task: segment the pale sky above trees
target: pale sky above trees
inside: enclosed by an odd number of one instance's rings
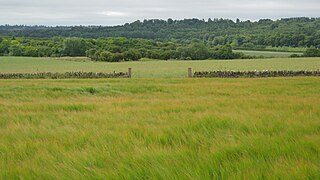
[[[320,17],[320,0],[138,0],[74,0],[0,0],[0,24],[54,25],[116,25],[137,20],[160,18],[158,19],[166,19],[170,18],[174,19],[195,18],[203,19],[214,18],[227,18],[234,19],[239,18],[242,20],[257,20],[263,18],[277,19],[285,17]]]

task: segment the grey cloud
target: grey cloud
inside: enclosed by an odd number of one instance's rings
[[[55,25],[112,25],[121,24],[139,19],[161,18],[164,19],[171,18],[175,19],[194,18],[229,18],[233,19],[237,18],[255,20],[262,18],[267,18],[276,19],[284,17],[296,17],[300,16],[315,17],[319,17],[320,13],[320,0],[314,0],[257,0],[197,0],[138,0],[91,0],[89,1],[79,0],[0,0],[0,24],[32,24]]]

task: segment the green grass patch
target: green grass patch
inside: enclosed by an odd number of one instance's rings
[[[175,79],[108,79],[78,80],[74,79],[56,80],[0,80],[0,179],[163,179],[315,179],[319,179],[320,163],[320,79],[316,77],[294,77],[292,78],[248,79],[189,79],[185,78]]]
[[[127,72],[129,67],[131,67],[133,72],[133,77],[144,78],[152,78],[156,77],[158,78],[187,77],[187,68],[191,67],[195,71],[213,71],[217,70],[222,71],[231,70],[238,71],[261,70],[315,70],[320,69],[320,58],[293,58],[295,59],[285,58],[259,59],[253,60],[208,60],[186,61],[151,61],[125,62],[116,63],[96,62],[87,61],[83,62],[68,61],[62,60],[64,59],[59,60],[48,58],[17,57],[16,57],[0,57],[0,72],[4,73],[9,72],[77,72],[81,71],[88,72]]]

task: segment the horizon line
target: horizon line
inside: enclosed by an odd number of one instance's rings
[[[176,18],[178,19],[169,18],[165,19],[161,18],[153,18],[137,19],[137,20],[125,23],[117,24],[113,25],[93,24],[70,24],[66,25],[58,24],[47,25],[41,24],[10,24],[6,23],[4,24],[0,24],[0,26],[29,26],[33,27],[37,26],[44,27],[76,27],[80,26],[91,27],[100,27],[98,26],[106,27],[110,27],[123,26],[127,24],[131,24],[138,21],[142,22],[146,20],[148,21],[153,20],[160,20],[167,21],[170,19],[172,19],[174,21],[193,20],[192,19],[202,20],[200,21],[204,20],[204,22],[208,22],[209,20],[210,19],[214,21],[216,19],[221,20],[219,19],[226,20],[231,20],[234,22],[238,19],[241,21],[239,22],[248,22],[246,21],[254,22],[258,22],[261,20],[272,20],[273,22],[282,20],[287,19],[297,19],[302,18],[315,19],[319,19],[320,17],[297,16],[295,17],[293,17],[271,18],[250,19],[246,19],[246,20],[240,18],[221,18],[223,17],[217,18],[218,17],[212,18],[195,18],[197,17],[191,18],[186,18],[182,19]]]

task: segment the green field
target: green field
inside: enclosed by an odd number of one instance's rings
[[[299,58],[295,59],[283,58],[248,60],[163,61],[150,60],[117,63],[93,62],[86,58],[42,58],[20,57],[0,57],[0,72],[51,72],[84,71],[102,72],[125,71],[131,66],[134,73],[132,79],[98,79],[32,80],[0,80],[0,179],[320,179],[320,77],[237,79],[207,79],[185,78],[189,66],[195,71],[222,70],[315,70],[320,69],[320,58]]]
[[[262,56],[268,58],[288,58],[291,56],[289,55],[295,54],[302,55],[302,53],[292,52],[285,52],[269,51],[258,51],[242,50],[234,50],[234,52],[241,52],[247,55],[254,56]]]
[[[133,77],[145,78],[162,77],[186,77],[187,72],[187,68],[191,67],[195,71],[222,70],[315,70],[320,69],[320,58],[293,58],[295,59],[285,58],[259,59],[255,60],[212,60],[190,61],[148,61],[126,62],[115,63],[97,62],[92,62],[85,58],[43,58],[21,57],[0,57],[0,72],[56,72],[79,71],[106,72],[121,71],[126,71],[129,67],[133,68]]]
[[[320,77],[303,78],[237,79],[142,79],[56,80],[0,80],[0,179],[228,179],[320,179]],[[49,61],[53,64],[63,64],[68,62]],[[43,70],[48,70],[49,66],[42,64]],[[69,70],[70,64],[61,70]],[[312,59],[317,65],[319,60]],[[29,60],[44,62],[46,60]],[[26,70],[32,71],[29,65]],[[95,65],[89,68],[99,68]],[[155,65],[159,62],[151,62]]]

